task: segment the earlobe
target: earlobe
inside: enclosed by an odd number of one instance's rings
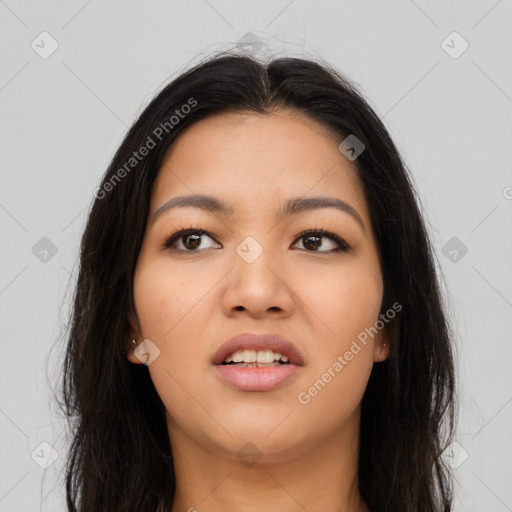
[[[138,338],[140,338],[140,330],[137,322],[132,312],[130,312],[128,316],[128,321],[130,328],[130,340],[127,344],[127,348],[125,354],[126,358],[131,362],[135,364],[143,364],[137,357],[134,352],[138,345]]]
[[[393,324],[388,324],[379,332],[375,340],[374,353],[374,362],[381,362],[387,360],[389,357],[391,349],[391,345],[390,340],[394,340],[394,328]]]
[[[374,362],[380,362],[384,361],[389,358],[390,350],[390,339],[392,339],[392,330],[387,325],[386,328],[379,333],[375,340],[374,351]]]
[[[389,355],[390,350],[389,343],[385,342],[377,341],[377,342],[374,349],[374,362],[381,362],[387,359]]]
[[[382,361],[386,360],[389,356],[390,348],[388,343],[382,343],[382,346],[380,352],[380,360]]]
[[[136,356],[134,352],[137,347],[137,341],[136,339],[132,339],[128,350],[125,355],[126,355],[126,357],[131,363],[136,364],[142,364],[142,361]]]

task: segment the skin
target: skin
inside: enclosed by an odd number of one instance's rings
[[[276,110],[270,115],[235,113],[216,115],[192,125],[177,138],[166,155],[153,189],[148,224],[134,276],[134,291],[137,319],[130,318],[136,343],[148,338],[161,352],[148,368],[155,387],[164,404],[177,481],[177,492],[172,511],[247,512],[269,510],[277,512],[316,511],[369,511],[358,492],[357,471],[360,405],[374,363],[388,357],[387,329],[380,330],[353,358],[306,406],[298,402],[298,393],[306,391],[348,349],[359,334],[378,320],[383,296],[382,272],[363,189],[354,165],[337,148],[342,139],[306,115],[289,110]],[[292,341],[304,356],[305,364],[296,375],[274,390],[262,392],[244,392],[222,382],[210,360],[225,340],[242,332],[277,333]],[[309,211],[277,219],[276,208],[289,197],[333,196],[345,201],[358,211],[364,224],[364,231],[351,215],[330,207]],[[172,197],[192,194],[211,194],[233,205],[233,215],[214,214],[189,206],[168,211],[152,222],[155,211]],[[318,249],[298,234],[306,230],[322,228],[338,235],[352,247],[349,252],[330,252],[338,245],[328,237],[320,238]],[[182,227],[207,229],[199,248],[179,237],[173,246],[183,252],[172,252],[162,244]],[[235,250],[247,236],[252,236],[264,251],[253,263],[247,263]],[[240,460],[238,454],[248,442],[262,455],[252,466]],[[126,355],[133,364],[141,364],[131,346]]]

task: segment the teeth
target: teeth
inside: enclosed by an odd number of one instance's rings
[[[245,362],[252,363],[256,362],[257,354],[255,350],[244,350],[242,353],[242,360]]]
[[[261,350],[263,351],[258,351],[257,356],[257,362],[260,363],[270,363],[274,361],[275,356],[273,352],[269,350]]]
[[[275,353],[271,350],[262,350],[258,351],[252,350],[238,350],[226,358],[224,362],[229,363],[229,362],[236,363],[255,363],[268,364],[280,361],[286,363],[288,362],[288,357],[279,353]]]
[[[232,359],[231,360],[236,363],[242,362],[243,360],[243,355],[241,351],[237,351],[232,355]]]
[[[277,367],[281,366],[281,364],[275,361],[271,363],[257,363],[259,362],[253,363],[243,363],[245,362],[239,363],[234,363],[233,366],[240,367],[254,368],[257,367]]]

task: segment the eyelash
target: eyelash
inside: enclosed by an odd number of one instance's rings
[[[295,241],[299,241],[309,235],[328,238],[338,244],[338,248],[325,251],[316,251],[301,249],[307,252],[320,254],[325,253],[331,253],[346,252],[350,250],[351,246],[343,239],[337,235],[322,228],[318,229],[311,229],[301,232],[295,239]],[[201,252],[201,250],[196,250],[192,251],[188,250],[177,249],[171,246],[180,238],[191,234],[202,235],[206,235],[217,243],[220,243],[207,231],[200,228],[187,228],[181,227],[183,228],[172,235],[164,242],[163,247],[170,251],[178,253],[188,253]]]

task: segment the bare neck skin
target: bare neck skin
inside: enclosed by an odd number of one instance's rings
[[[357,456],[359,415],[355,414],[352,420],[343,430],[339,430],[295,458],[291,455],[277,462],[265,462],[264,453],[259,460],[257,453],[243,462],[237,454],[235,458],[218,456],[199,446],[170,421],[171,438],[176,441],[173,453],[177,489],[172,512],[259,512],[266,509],[276,512],[370,512],[359,493],[357,485]]]

